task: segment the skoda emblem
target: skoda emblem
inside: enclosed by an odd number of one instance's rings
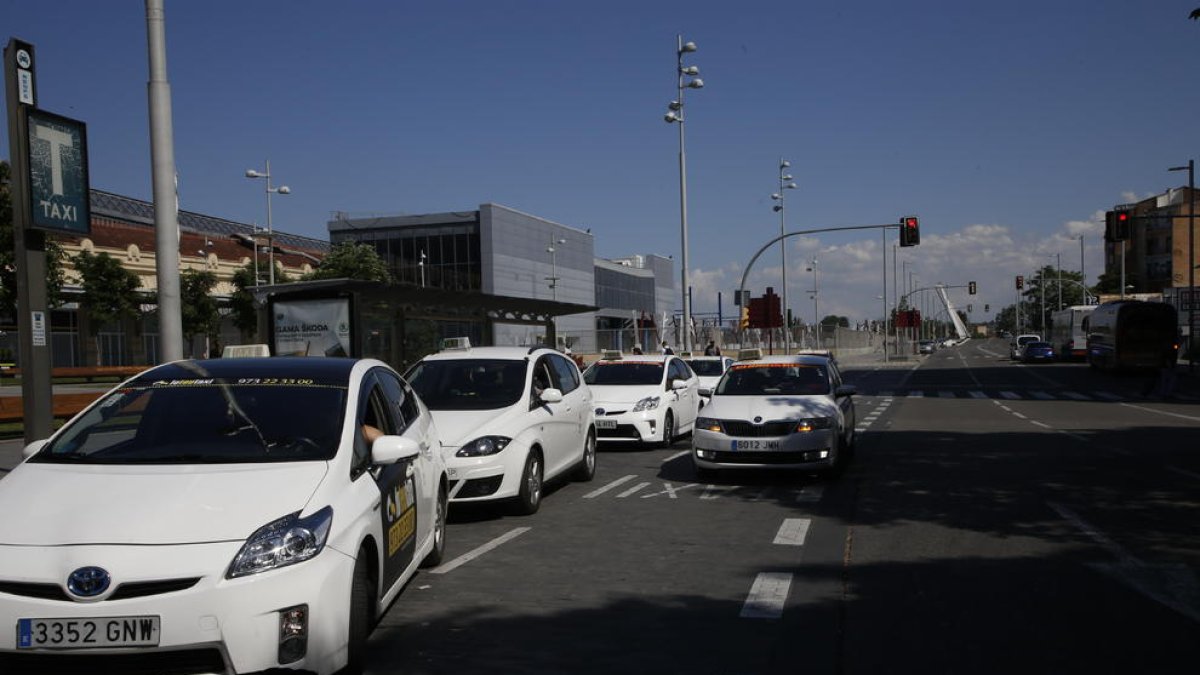
[[[111,581],[110,573],[99,567],[90,566],[77,569],[70,574],[67,581],[67,588],[74,595],[81,597],[96,597],[108,589]]]
[[[754,424],[758,424],[762,423],[762,417],[760,416],[756,416],[753,420]]]

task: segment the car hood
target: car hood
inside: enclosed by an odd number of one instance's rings
[[[0,482],[0,513],[9,514],[0,521],[0,545],[138,544],[157,545],[243,540],[269,522],[303,508],[328,472],[327,462],[205,465],[68,465],[25,462]]]
[[[457,448],[470,441],[485,435],[505,435],[505,421],[517,414],[514,407],[497,410],[452,410],[430,411],[439,434],[442,448]]]
[[[662,396],[667,393],[661,384],[653,385],[591,385],[594,406],[598,408],[613,408],[617,406],[628,408],[644,398],[655,396]]]
[[[800,419],[808,417],[833,417],[837,415],[838,407],[830,398],[823,396],[798,397],[794,396],[714,396],[704,408],[701,415],[713,418],[735,420],[752,420],[756,417],[762,417],[764,421],[791,419]]]

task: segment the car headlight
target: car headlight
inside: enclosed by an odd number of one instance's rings
[[[484,436],[471,441],[465,444],[455,453],[457,457],[474,457],[492,455],[500,452],[511,442],[511,438],[500,436]]]
[[[249,537],[232,562],[226,576],[232,579],[294,564],[313,558],[324,548],[331,527],[333,510],[328,506],[306,517],[300,518],[298,512],[287,515],[260,528]]]
[[[657,409],[660,402],[660,397],[656,396],[644,398],[637,402],[632,409],[632,412],[639,412]]]
[[[810,418],[799,420],[794,432],[809,432],[811,431],[830,428],[832,424],[832,417],[818,417],[816,418]]]
[[[701,430],[713,432],[724,433],[723,427],[721,421],[715,418],[701,417],[696,418],[696,428]]]

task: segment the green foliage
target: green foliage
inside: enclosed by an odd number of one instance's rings
[[[93,254],[83,250],[75,259],[75,267],[81,276],[82,295],[80,303],[91,319],[91,333],[96,336],[102,325],[137,316],[143,296],[139,291],[140,279],[136,274],[124,268],[119,261],[105,253]]]
[[[848,317],[835,315],[827,315],[819,322],[824,326],[838,326],[848,328],[850,324]]]
[[[6,161],[0,161],[0,312],[14,317],[17,297],[16,267],[12,204],[10,190],[10,166]],[[64,282],[64,268],[63,263],[65,255],[60,244],[51,237],[47,236],[45,241],[47,277],[47,300],[51,308],[60,306],[62,302],[62,289]]]
[[[334,246],[315,271],[305,277],[306,280],[313,280],[343,278],[370,281],[389,282],[391,277],[385,264],[374,247],[368,244],[346,241]]]
[[[217,282],[217,277],[213,272],[189,269],[180,273],[181,321],[182,331],[188,343],[197,335],[215,336],[219,329],[219,315],[216,300],[210,295]]]

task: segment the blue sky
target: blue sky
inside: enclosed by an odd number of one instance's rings
[[[944,1],[703,2],[679,3],[533,1],[479,2],[166,1],[168,68],[173,97],[175,150],[182,208],[260,225],[266,219],[262,183],[243,176],[270,158],[275,179],[293,192],[273,200],[275,228],[325,238],[329,213],[421,213],[471,209],[488,200],[595,233],[597,255],[679,254],[677,131],[661,119],[675,92],[675,38],[681,33],[700,47],[687,61],[698,66],[706,88],[687,92],[687,128],[690,252],[696,311],[712,311],[722,290],[726,312],[747,259],[780,228],[771,208],[779,157],[789,158],[798,189],[787,192],[788,230],[884,223],[912,213],[922,218],[922,246],[902,251],[922,283],[979,281],[974,319],[1013,300],[1012,278],[1061,257],[1065,269],[1080,269],[1078,234],[1084,234],[1089,281],[1102,269],[1102,211],[1186,183],[1186,176],[1165,171],[1199,154],[1194,119],[1200,107],[1195,68],[1200,51],[1200,24],[1186,18],[1200,0],[1015,1],[1003,3]],[[0,0],[0,27],[36,46],[40,107],[88,122],[92,186],[144,199],[151,198],[145,11],[142,1]],[[806,319],[812,315],[803,260],[818,257],[821,314],[878,317],[882,278],[878,232],[795,238],[789,246],[791,305]],[[751,273],[753,291],[779,284],[779,255],[768,253]]]

